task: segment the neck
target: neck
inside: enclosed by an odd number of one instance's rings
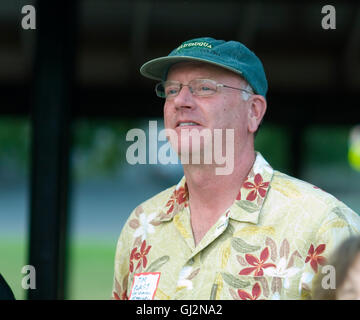
[[[216,174],[216,165],[184,165],[184,172],[189,193],[189,199],[190,207],[195,209],[195,212],[202,212],[213,215],[222,214],[234,201],[255,160],[255,153],[252,147],[251,149],[238,153],[234,160],[234,169],[231,174],[223,175]]]
[[[223,213],[231,206],[235,199],[255,160],[255,153],[253,148],[249,148],[247,152],[236,152],[236,156],[234,160],[234,169],[229,175],[217,175],[215,165],[184,165],[184,171],[189,194],[190,219],[193,232],[195,247],[207,232],[216,222]]]

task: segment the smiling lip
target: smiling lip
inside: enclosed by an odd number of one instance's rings
[[[188,120],[181,120],[183,121],[178,121],[176,124],[176,128],[181,127],[186,127],[199,126],[200,124],[194,121]]]

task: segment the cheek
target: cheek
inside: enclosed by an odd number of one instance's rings
[[[247,106],[236,104],[235,105],[227,110],[228,120],[232,125],[235,128],[237,128],[241,130],[245,130],[247,128],[248,120],[248,115],[246,107]]]
[[[235,101],[226,97],[228,96],[224,96],[223,99],[218,102],[218,108],[214,108],[212,113],[211,115],[212,119],[218,123],[220,128],[222,127],[235,128],[235,126],[240,118],[240,113],[239,106],[233,102]]]
[[[164,119],[164,123],[165,127],[168,127],[169,123],[171,122],[172,114],[170,107],[165,102],[163,109]]]

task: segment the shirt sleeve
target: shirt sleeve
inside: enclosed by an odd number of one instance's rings
[[[321,267],[327,265],[329,260],[332,256],[340,244],[344,242],[348,237],[353,236],[360,235],[360,217],[353,211],[342,203],[338,202],[336,206],[331,208],[326,215],[317,232],[313,243],[310,243],[306,257],[302,276],[300,281],[299,288],[302,299],[313,299],[315,286],[322,284],[322,278],[326,275],[321,273]]]

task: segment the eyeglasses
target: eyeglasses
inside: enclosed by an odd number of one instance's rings
[[[229,88],[246,92],[249,94],[254,94],[247,89],[237,88],[233,87],[222,84],[210,79],[195,79],[190,81],[187,85],[181,83],[177,81],[165,81],[158,83],[155,87],[155,91],[158,97],[169,99],[175,98],[180,92],[183,87],[187,86],[192,94],[196,96],[210,96],[218,92],[221,87]]]

